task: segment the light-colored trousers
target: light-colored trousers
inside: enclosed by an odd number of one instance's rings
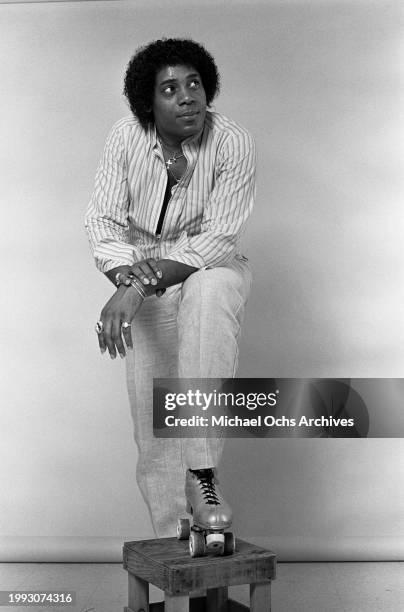
[[[237,256],[232,262],[224,266],[198,270],[182,283],[168,288],[165,294],[160,298],[154,296],[146,299],[131,325],[134,349],[127,354],[127,382],[134,428],[134,436],[138,448],[137,481],[149,510],[156,537],[175,536],[177,518],[185,516],[186,503],[184,494],[185,474],[187,469],[198,469],[217,466],[223,449],[223,438],[153,438],[153,378],[230,378],[235,376],[238,362],[238,341],[245,308],[251,285],[251,276],[247,260],[242,256]]]

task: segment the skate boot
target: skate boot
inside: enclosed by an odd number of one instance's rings
[[[230,506],[224,499],[219,487],[214,467],[200,470],[187,470],[186,476],[185,491],[187,503],[187,511],[193,516],[193,524],[187,519],[178,519],[177,534],[178,539],[189,539],[189,549],[192,557],[202,556],[207,552],[211,551],[217,554],[232,554],[235,549],[235,540],[233,534],[225,531],[231,526],[233,516]]]

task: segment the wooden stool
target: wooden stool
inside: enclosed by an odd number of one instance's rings
[[[272,552],[238,539],[236,541],[236,553],[228,556],[214,556],[210,554],[203,557],[191,558],[188,549],[188,541],[181,541],[174,538],[125,542],[123,550],[123,567],[128,572],[129,590],[128,607],[124,607],[124,612],[181,612],[196,611],[217,612],[240,612],[249,610],[253,612],[266,612],[271,610],[270,597],[271,580],[275,577],[276,555]],[[228,585],[250,584],[250,608],[228,599]],[[149,604],[149,584],[153,584],[165,592],[165,603]],[[207,597],[189,600],[189,592],[207,588]]]

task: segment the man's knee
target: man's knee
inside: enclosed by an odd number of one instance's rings
[[[226,306],[232,310],[236,310],[247,301],[249,286],[249,279],[238,271],[230,267],[218,267],[199,270],[191,275],[183,284],[182,289],[182,301],[190,302],[214,309]]]

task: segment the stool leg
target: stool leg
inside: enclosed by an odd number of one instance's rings
[[[132,612],[149,612],[149,587],[148,583],[144,580],[128,572],[128,609]]]
[[[164,612],[189,612],[189,595],[185,594],[186,595],[171,595],[166,592],[165,595],[165,601]]]
[[[228,594],[228,588],[226,587],[207,589],[207,612],[227,612]]]
[[[269,582],[262,583],[250,584],[250,612],[270,612],[271,608],[271,583]]]

